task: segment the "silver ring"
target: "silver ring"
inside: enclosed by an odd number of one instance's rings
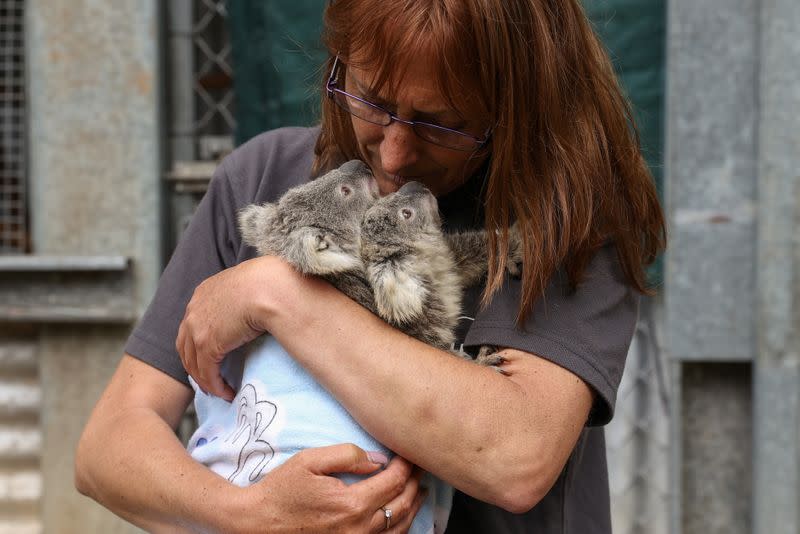
[[[392,510],[386,507],[381,507],[381,510],[383,510],[385,519],[386,521],[384,530],[388,530],[390,527],[391,520],[393,513],[392,515]]]

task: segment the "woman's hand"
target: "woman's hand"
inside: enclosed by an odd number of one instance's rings
[[[400,457],[393,458],[382,472],[349,486],[330,474],[335,473],[371,474],[387,461],[383,455],[365,452],[353,444],[344,444],[305,450],[293,456],[284,464],[270,472],[258,483],[243,489],[245,497],[240,503],[241,512],[235,521],[243,532],[297,532],[304,529],[313,532],[366,532],[373,533],[382,532],[397,533],[406,532],[423,502],[426,493],[419,491],[420,470]],[[386,519],[382,507],[392,510],[390,528],[386,531]]]
[[[263,333],[266,329],[259,321],[260,306],[268,296],[268,291],[289,278],[300,276],[292,267],[279,258],[266,256],[252,259],[220,272],[202,282],[195,290],[188,304],[176,338],[176,347],[185,369],[202,390],[230,401],[234,399],[234,390],[223,380],[220,370],[221,363],[229,352],[243,345]]]

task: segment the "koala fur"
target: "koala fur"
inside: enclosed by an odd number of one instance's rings
[[[441,229],[441,222],[435,197],[421,184],[412,181],[392,195],[380,199],[367,210],[361,227],[362,255],[368,281],[372,287],[379,315],[391,324],[420,340],[443,349],[448,349],[453,346],[455,328],[462,309],[461,301],[463,289],[479,281],[487,272],[488,258],[486,232],[481,230],[444,234]],[[521,262],[517,231],[515,226],[511,229],[512,244],[506,267],[511,274],[518,273],[518,267]],[[500,361],[488,356],[494,351],[490,346],[481,350],[481,364],[496,365]]]
[[[455,258],[442,231],[437,202],[432,194],[420,184],[411,181],[394,194],[383,198],[367,210],[361,227],[362,241],[361,252],[368,280],[373,290],[378,314],[388,322],[414,337],[439,348],[449,349],[454,341],[453,335],[461,310],[462,280],[457,271]]]
[[[290,189],[274,204],[247,207],[240,212],[239,223],[244,242],[256,248],[261,255],[271,254],[281,256],[303,273],[321,276],[351,298],[399,329],[420,340],[443,349],[450,349],[454,340],[454,331],[461,312],[462,289],[480,280],[487,271],[486,234],[481,230],[450,234],[442,233],[436,198],[423,186],[414,182],[405,185],[396,193],[380,198],[368,168],[362,162],[354,160],[309,183]],[[512,254],[509,265],[517,266]]]
[[[289,262],[301,273],[321,276],[348,296],[376,314],[372,290],[365,278],[360,253],[360,224],[367,209],[377,201],[379,195],[376,183],[368,167],[362,161],[352,160],[310,182],[290,189],[275,203],[248,206],[239,212],[238,222],[243,241],[257,250],[260,255],[277,255]]]

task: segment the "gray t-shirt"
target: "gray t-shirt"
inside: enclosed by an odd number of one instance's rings
[[[459,326],[457,339],[467,348],[488,344],[514,348],[542,356],[580,376],[597,394],[588,423],[557,482],[545,498],[528,513],[515,515],[457,492],[447,532],[570,534],[610,533],[609,489],[602,426],[611,419],[617,391],[637,316],[638,296],[626,283],[610,244],[594,255],[583,281],[574,292],[569,290],[564,273],[557,273],[521,329],[516,327],[520,282],[511,278],[483,311],[478,309],[481,287],[468,288],[465,295],[464,319]],[[255,250],[242,244],[236,225],[236,212],[248,204],[276,201],[287,188],[310,180],[314,145],[319,129],[287,128],[261,134],[236,150],[219,165],[206,193],[164,272],[155,297],[127,342],[126,352],[188,385],[187,376],[174,346],[179,324],[195,287],[211,275],[255,256]],[[446,229],[474,227],[482,220],[479,176],[438,201]],[[242,354],[235,352],[226,361],[222,371],[231,385],[238,385]]]

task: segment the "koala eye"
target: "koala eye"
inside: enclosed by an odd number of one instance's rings
[[[414,210],[410,208],[402,208],[399,210],[399,214],[403,219],[408,220],[412,218],[414,214]]]
[[[348,197],[352,192],[352,190],[350,186],[346,185],[341,185],[339,189],[340,194],[344,197]]]

